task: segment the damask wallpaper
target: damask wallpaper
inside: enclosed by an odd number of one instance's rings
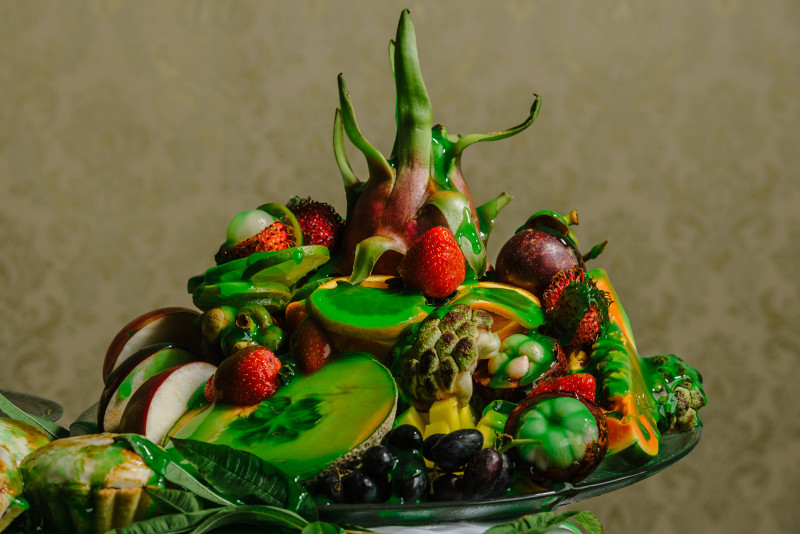
[[[463,170],[476,201],[483,202],[506,190],[515,197],[494,229],[490,256],[529,214],[540,209],[580,210],[579,238],[585,247],[609,238],[607,251],[593,264],[607,269],[630,316],[642,354],[677,353],[702,372],[709,405],[700,412],[706,427],[699,448],[669,470],[626,489],[570,506],[595,511],[609,532],[796,532],[800,525],[800,404],[797,399],[800,309],[797,266],[800,261],[800,3],[792,0],[753,2],[738,0],[650,2],[461,1],[427,2],[106,1],[40,2],[5,0],[0,7],[0,388],[42,395],[64,404],[67,423],[97,400],[101,389],[100,364],[112,335],[131,318],[160,306],[192,306],[186,280],[210,266],[232,214],[268,202],[310,195],[344,209],[344,193],[330,144],[339,72],[346,76],[362,132],[375,146],[388,153],[394,134],[394,97],[387,47],[402,7],[411,8],[435,119],[454,133],[493,132],[524,120],[534,92],[542,96],[542,111],[532,128],[515,138],[473,146],[465,155]]]

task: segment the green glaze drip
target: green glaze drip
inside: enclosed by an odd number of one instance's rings
[[[461,240],[464,239],[468,241],[471,245],[473,253],[477,255],[481,253],[483,249],[483,245],[471,212],[469,208],[465,207],[463,211],[463,221],[454,234],[460,246],[461,246]]]
[[[334,290],[317,290],[310,296],[309,300],[315,312],[325,317],[332,318],[338,323],[351,324],[369,328],[393,327],[399,324],[404,324],[419,316],[421,312],[430,313],[434,308],[425,304],[425,299],[420,293],[405,293],[400,289],[370,287],[339,282]]]
[[[530,406],[520,417],[517,423],[515,438],[536,440],[541,443],[520,446],[520,454],[530,463],[539,466],[547,466],[552,465],[564,469],[584,458],[587,445],[598,439],[599,433],[595,419],[589,409],[579,400],[569,397],[556,397],[543,400]]]
[[[134,381],[139,385],[151,377],[168,368],[194,360],[194,356],[186,350],[178,347],[174,347],[161,350],[155,354],[145,366],[142,373],[129,373],[121,383],[117,391],[117,398],[121,400],[130,397],[134,390]]]
[[[453,304],[469,304],[480,301],[486,301],[491,302],[509,311],[516,321],[529,329],[536,328],[544,323],[544,313],[534,300],[526,297],[516,290],[497,286],[470,285],[463,294],[457,297]]]
[[[432,145],[433,167],[434,173],[433,180],[439,190],[456,190],[449,179],[449,173],[452,167],[457,163],[454,149],[456,144],[448,139],[445,127],[441,125],[437,125],[432,128]]]

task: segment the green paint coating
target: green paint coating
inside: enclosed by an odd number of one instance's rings
[[[528,371],[519,380],[519,385],[524,386],[531,384],[552,367],[556,360],[557,349],[555,340],[536,332],[530,332],[526,334],[514,334],[503,340],[498,353],[508,356],[503,364],[496,369],[488,386],[495,388],[507,387],[513,380],[507,376],[507,369],[510,362],[518,357],[528,357],[530,364]]]
[[[120,384],[116,395],[119,400],[125,399],[131,396],[134,390],[134,385],[139,386],[148,379],[162,371],[180,364],[190,362],[196,360],[196,357],[189,351],[179,347],[163,348],[150,357],[142,367],[141,372],[129,372]]]
[[[309,300],[313,313],[332,319],[339,323],[357,325],[364,328],[376,328],[395,327],[399,324],[405,324],[423,313],[430,313],[434,308],[425,304],[425,297],[416,292],[404,293],[400,288],[377,288],[342,282],[338,282],[335,288],[318,290],[312,293]]]
[[[540,444],[524,445],[519,447],[520,454],[527,462],[540,467],[554,466],[565,469],[584,458],[587,446],[599,438],[599,433],[595,419],[589,409],[579,400],[569,397],[556,397],[543,400],[532,405],[519,417],[516,428],[515,438],[537,440]]]
[[[515,320],[527,329],[532,329],[544,324],[544,313],[536,301],[523,295],[517,290],[500,286],[483,286],[479,284],[465,286],[463,294],[458,295],[452,304],[470,304],[481,301],[491,302],[508,311]]]
[[[26,493],[31,499],[38,501],[57,499],[67,502],[77,510],[90,504],[93,491],[108,486],[111,473],[120,468],[129,469],[125,465],[135,457],[125,444],[113,441],[111,433],[61,439],[41,447],[26,457],[19,468],[23,477]],[[163,479],[140,462],[134,470],[136,474],[131,476],[142,485],[148,484],[163,487]]]
[[[338,458],[364,442],[382,425],[394,410],[397,397],[397,389],[394,380],[388,370],[367,354],[361,353],[341,356],[313,374],[295,378],[292,382],[278,390],[275,396],[262,402],[256,409],[214,403],[190,420],[175,433],[176,438],[187,438],[227,445],[250,452],[275,465],[288,474],[304,480],[313,477]]]

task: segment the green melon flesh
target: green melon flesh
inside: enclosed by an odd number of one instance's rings
[[[296,378],[288,385],[283,387],[271,398],[254,407],[241,407],[215,402],[175,430],[174,437],[227,445],[253,453],[301,480],[311,479],[352,451],[375,440],[376,435],[391,427],[397,403],[397,387],[389,371],[365,352],[341,356],[313,374]]]

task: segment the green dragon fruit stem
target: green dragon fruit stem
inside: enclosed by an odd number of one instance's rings
[[[418,55],[414,27],[410,18],[410,10],[404,10],[401,15],[394,48],[394,61],[397,107],[397,137],[395,141],[398,171],[421,164],[427,166],[431,165],[431,150],[433,117],[432,106],[423,81]]]

